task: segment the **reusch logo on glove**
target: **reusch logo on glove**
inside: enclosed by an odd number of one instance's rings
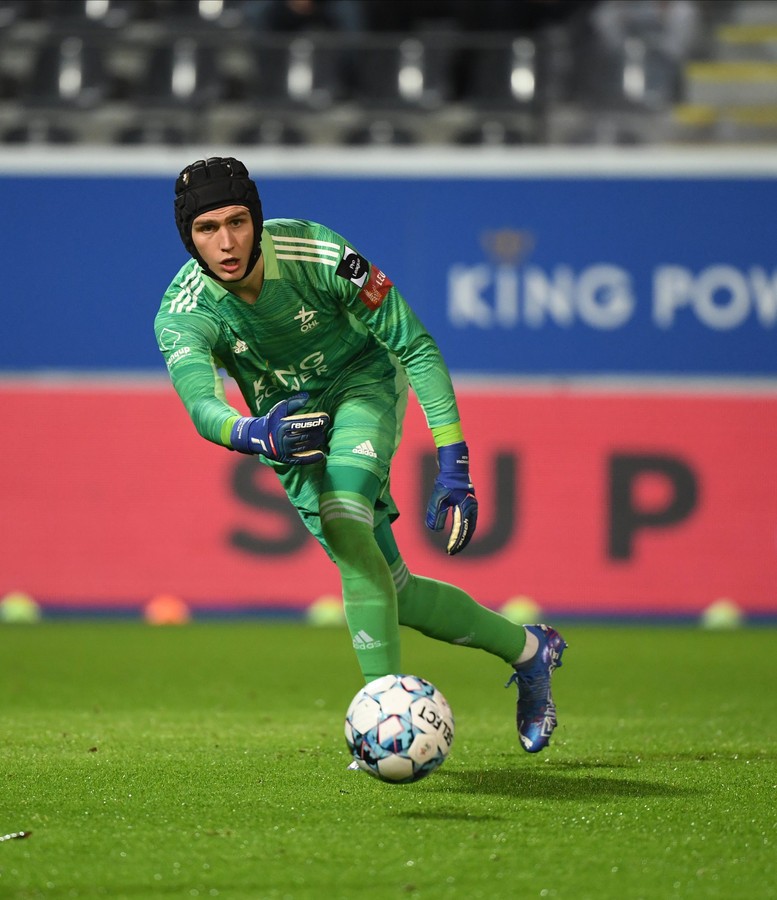
[[[321,426],[325,426],[328,422],[324,419],[320,417],[316,419],[297,421],[291,421],[289,425],[291,430],[299,430],[308,429]]]

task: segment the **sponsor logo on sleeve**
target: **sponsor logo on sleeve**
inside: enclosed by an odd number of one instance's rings
[[[380,307],[390,289],[393,285],[392,281],[380,270],[373,267],[370,273],[369,278],[359,294],[359,298],[369,309],[374,310]]]
[[[345,245],[341,260],[336,269],[336,274],[350,281],[359,287],[363,287],[367,278],[370,267],[368,261],[353,249]]]
[[[167,366],[168,370],[185,358],[191,353],[191,349],[189,346],[180,348],[172,353],[167,360]]]
[[[165,327],[159,335],[159,345],[161,350],[169,354],[166,358],[166,364],[169,371],[172,367],[186,357],[191,353],[191,348],[187,346],[179,347],[175,349],[181,338],[181,333]]]

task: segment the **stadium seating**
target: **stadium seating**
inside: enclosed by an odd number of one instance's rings
[[[145,75],[133,89],[130,99],[144,107],[198,110],[218,101],[224,94],[224,82],[218,66],[216,53],[212,45],[188,36],[169,38],[152,48],[149,53]]]
[[[594,28],[594,14],[619,0],[580,0],[578,16],[520,28],[489,30],[463,28],[452,16],[413,23],[413,3],[403,8],[404,31],[331,26],[278,31],[263,26],[248,0],[0,0],[0,137],[1,141],[40,140],[69,133],[75,141],[98,143],[209,141],[227,136],[242,143],[380,145],[427,143],[506,147],[523,144],[654,143],[662,141],[773,140],[777,131],[775,58],[777,6],[772,0],[682,0],[699,12],[697,38],[679,53],[659,21],[628,23],[616,34]],[[477,4],[470,5],[466,15],[477,22]],[[638,7],[620,3],[629,15]]]
[[[38,48],[29,79],[23,84],[22,93],[25,103],[31,107],[52,107],[60,109],[67,107],[84,109],[93,108],[111,98],[112,94],[111,82],[105,64],[103,47],[89,43],[85,37],[72,35],[47,41]]]
[[[239,89],[240,96],[252,106],[266,106],[316,110],[322,110],[330,107],[343,96],[343,60],[347,51],[340,42],[333,41],[326,36],[302,35],[286,39],[277,35],[264,35],[253,43],[248,52],[248,66]]]

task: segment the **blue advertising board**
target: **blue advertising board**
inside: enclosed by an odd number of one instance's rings
[[[737,171],[623,172],[561,170],[523,174],[518,161],[512,171],[435,173],[363,171],[284,172],[252,165],[267,216],[310,218],[333,227],[390,276],[437,339],[452,372],[490,376],[689,376],[770,377],[777,375],[777,251],[769,223],[777,202],[777,173]],[[151,327],[162,293],[186,257],[172,219],[172,184],[186,158],[148,172],[32,171],[0,167],[0,203],[5,219],[3,327],[0,331],[0,368],[7,373],[43,370],[163,372]]]

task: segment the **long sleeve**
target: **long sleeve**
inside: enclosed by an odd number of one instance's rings
[[[398,290],[392,285],[383,303],[370,319],[369,327],[378,340],[399,359],[406,372],[430,427],[451,424],[460,420],[451,376],[437,344]]]
[[[218,372],[217,365],[212,349],[217,333],[216,325],[203,316],[189,315],[184,319],[179,316],[170,328],[165,313],[161,312],[156,318],[155,329],[160,349],[166,361],[171,380],[199,434],[215,443],[230,447],[229,436],[233,420],[241,414],[227,403],[223,381]]]

